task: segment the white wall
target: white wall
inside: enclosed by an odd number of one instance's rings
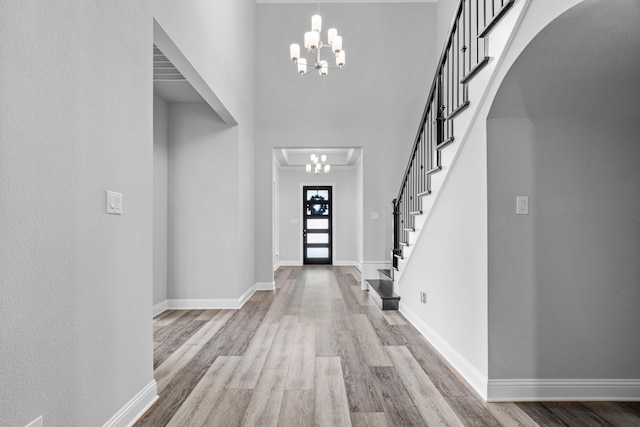
[[[455,359],[457,369],[464,366],[466,379],[475,385],[474,381],[488,378],[487,283],[487,253],[486,149],[483,140],[469,140],[462,148],[454,168],[449,173],[446,187],[439,197],[436,207],[423,227],[419,238],[412,250],[410,260],[401,277],[401,309],[446,356]],[[419,298],[421,290],[427,293],[427,304],[421,304]]]
[[[491,376],[497,378],[640,378],[640,341],[636,336],[640,318],[640,276],[637,265],[640,254],[640,200],[637,196],[640,192],[640,147],[636,141],[640,130],[638,119],[569,118],[557,117],[531,121],[520,119],[491,119],[489,125],[489,247]],[[515,195],[529,195],[530,215],[515,216]]]
[[[183,105],[170,108],[170,121],[180,128],[170,129],[169,190],[169,239],[179,239],[180,245],[169,250],[169,299],[219,299],[238,298],[255,284],[255,218],[255,41],[254,37],[256,6],[254,0],[195,1],[175,2],[167,0],[155,0],[154,5],[154,18],[163,31],[198,75],[197,87],[203,82],[237,125],[229,125],[207,112],[205,106]],[[199,207],[204,202],[203,212],[209,212],[213,216],[202,216],[202,212],[188,212],[183,206]],[[214,270],[225,275],[223,280],[213,280]],[[223,242],[230,245],[213,248],[214,241]],[[205,232],[207,240],[195,230],[199,228]],[[180,154],[181,159],[171,159],[172,153]],[[220,166],[216,172],[208,169],[213,165]],[[200,216],[196,223],[182,223],[196,218]],[[181,234],[182,229],[191,230],[188,235]],[[204,266],[197,272],[192,271],[193,267]],[[194,129],[187,129],[186,124],[194,125]],[[204,175],[194,174],[198,168]],[[195,161],[193,171],[189,162]],[[201,153],[205,158],[195,159]],[[213,219],[225,219],[219,223]]]
[[[358,211],[357,200],[357,172],[355,168],[346,168],[332,167],[331,173],[318,175],[307,174],[302,167],[296,168],[287,167],[279,169],[279,191],[277,195],[277,202],[280,206],[278,220],[280,232],[278,238],[279,243],[280,261],[283,265],[302,265],[302,217],[303,185],[331,185],[333,189],[333,265],[344,264],[357,265],[357,215]]]
[[[363,260],[390,262],[388,251],[391,246],[390,220],[391,200],[396,196],[426,98],[437,55],[435,51],[435,4],[333,4],[321,5],[325,26],[335,26],[343,35],[348,64],[343,71],[332,71],[324,81],[314,72],[304,78],[298,77],[288,56],[288,45],[300,41],[316,7],[308,4],[258,4],[258,31],[261,47],[257,53],[259,69],[257,76],[258,142],[257,146],[256,183],[257,204],[268,214],[256,216],[256,264],[258,281],[272,281],[271,188],[271,155],[274,147],[342,147],[363,146],[366,154],[363,166],[363,211],[365,217],[372,212],[380,212],[379,221],[363,220]],[[402,61],[411,58],[407,64]]]
[[[159,304],[167,300],[167,265],[168,261],[167,252],[168,224],[167,220],[168,202],[168,145],[169,141],[168,128],[168,104],[162,98],[154,94],[153,101],[153,221],[153,305]]]
[[[566,12],[536,36],[516,61],[503,81],[493,103],[487,130],[488,147],[489,223],[490,373],[492,378],[595,379],[609,381],[611,388],[598,393],[619,393],[623,388],[638,397],[638,388],[615,385],[619,379],[639,379],[640,341],[637,337],[637,327],[640,323],[640,272],[636,264],[640,256],[640,183],[639,106],[640,84],[630,76],[640,74],[640,58],[631,53],[640,50],[640,10],[636,1],[620,0],[604,4],[585,2]],[[525,216],[514,215],[516,195],[530,196],[530,213]],[[615,107],[602,109],[602,100]],[[609,397],[629,397],[621,393]]]
[[[168,299],[233,299],[242,294],[239,284],[241,249],[238,243],[238,213],[239,185],[236,178],[238,157],[237,145],[238,127],[228,127],[205,102],[169,103],[169,179],[168,188],[169,200],[168,223]]]
[[[152,294],[152,193],[153,187],[151,7],[149,1],[69,2],[0,1],[0,242],[0,413],[1,426],[23,426],[43,414],[45,426],[102,426],[147,386],[148,393],[137,403],[149,404],[156,393],[153,377],[151,308]],[[105,215],[105,189],[123,193],[123,216]]]

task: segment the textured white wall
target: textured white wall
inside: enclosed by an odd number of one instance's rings
[[[196,232],[187,237],[181,235],[182,249],[174,248],[169,251],[170,264],[169,281],[169,298],[234,298],[239,297],[255,283],[255,220],[255,41],[254,37],[256,5],[254,0],[184,1],[155,0],[154,5],[154,17],[169,38],[235,120],[238,125],[222,127],[222,122],[215,124],[195,109],[187,114],[196,114],[193,118],[186,117],[186,108],[176,107],[177,122],[193,121],[202,130],[211,131],[205,139],[209,141],[206,147],[199,145],[197,150],[206,150],[206,157],[226,171],[223,176],[207,170],[201,159],[193,159],[210,179],[205,185],[200,180],[200,189],[209,201],[217,192],[230,196],[216,201],[216,218],[224,215],[225,222],[213,223],[213,218],[202,219],[200,225],[211,232],[207,234],[231,245],[217,250],[221,256],[212,257],[211,249]],[[186,177],[199,180],[187,166],[189,154],[185,151],[185,159],[179,161],[170,159],[169,174],[174,186],[173,193],[170,185],[169,204],[174,209],[181,209],[172,198],[193,198],[189,203],[198,203]],[[187,146],[196,139],[204,136],[184,128],[171,135],[172,148]],[[181,218],[189,218],[197,213],[187,213],[183,216],[169,217],[170,236],[178,236],[181,227],[191,228],[194,224],[181,224]],[[190,262],[205,263],[203,270],[225,271],[227,281],[213,280],[212,272],[204,273],[190,272]],[[185,176],[178,176],[170,165],[183,162],[179,170]],[[179,187],[188,193],[180,194],[174,190]],[[233,240],[227,239],[229,233],[234,235]]]
[[[209,299],[236,298],[242,294],[239,290],[240,250],[238,243],[238,201],[240,197],[236,175],[238,127],[228,127],[206,103],[169,103],[169,172],[168,195],[169,199],[168,222],[168,299]]]
[[[168,144],[169,140],[168,131],[168,103],[154,93],[153,106],[153,175],[154,179],[153,186],[153,305],[159,304],[167,299],[167,265],[168,261],[167,252],[168,224],[167,220],[168,202]]]
[[[102,425],[153,380],[151,307],[152,295],[152,49],[150,1],[68,2],[5,1],[0,3],[0,211],[0,426],[24,426],[42,414],[46,426],[79,426]],[[105,189],[123,193],[123,216],[105,215]]]
[[[487,128],[488,149],[489,221],[490,374],[492,378],[595,379],[639,379],[640,340],[637,336],[637,327],[640,323],[640,273],[636,264],[640,254],[640,171],[637,166],[640,161],[640,109],[637,105],[640,86],[632,76],[640,74],[640,58],[632,53],[640,50],[640,9],[635,1],[621,0],[607,3],[586,2],[566,12],[542,31],[527,47],[506,76],[495,98]],[[530,214],[517,217],[514,212],[516,195],[530,196]],[[616,108],[602,108],[602,103],[593,100],[605,100]]]
[[[280,233],[279,238],[280,261],[286,264],[295,263],[302,263],[302,204],[303,196],[302,185],[331,185],[333,189],[333,263],[355,263],[357,259],[357,206],[356,169],[347,169],[333,168],[329,174],[313,176],[306,173],[301,166],[299,169],[289,168],[281,168],[279,172],[280,180],[276,203],[280,206],[278,220]]]
[[[363,166],[363,211],[365,216],[372,212],[380,212],[380,221],[363,221],[363,259],[371,261],[388,261],[391,243],[390,222],[390,202],[396,195],[427,95],[437,56],[435,52],[435,4],[333,4],[321,5],[326,26],[335,26],[343,34],[348,64],[342,72],[333,70],[324,81],[313,73],[302,79],[297,75],[288,57],[288,46],[294,42],[300,42],[315,7],[308,4],[258,4],[258,33],[262,42],[257,54],[260,65],[257,76],[258,139],[256,173],[256,196],[258,205],[263,207],[266,214],[256,216],[256,261],[258,281],[270,281],[272,276],[272,246],[271,189],[271,155],[274,147],[301,147],[363,146],[366,154]]]

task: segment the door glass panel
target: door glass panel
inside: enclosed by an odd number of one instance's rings
[[[316,203],[307,203],[306,215],[311,216],[329,216],[329,212],[330,208],[327,203],[318,202]]]
[[[329,237],[328,233],[308,233],[307,236],[307,243],[312,244],[324,244],[329,242]]]
[[[312,200],[311,198],[316,195],[322,197],[323,200],[328,200],[329,198],[329,191],[327,190],[307,190],[306,197],[306,201]]]
[[[329,252],[328,248],[307,248],[307,258],[326,258],[329,256]]]
[[[307,229],[315,230],[316,229],[328,229],[329,227],[329,220],[327,219],[307,219]]]

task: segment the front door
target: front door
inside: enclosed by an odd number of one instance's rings
[[[332,264],[332,186],[303,186],[303,260],[305,265],[310,264]]]

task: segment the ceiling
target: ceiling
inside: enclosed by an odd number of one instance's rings
[[[347,167],[354,167],[361,156],[362,148],[358,147],[351,147],[343,148],[324,148],[320,149],[306,148],[274,148],[274,155],[281,167],[294,167],[303,166],[309,163],[311,154],[323,155],[327,155],[327,163],[332,166]]]

